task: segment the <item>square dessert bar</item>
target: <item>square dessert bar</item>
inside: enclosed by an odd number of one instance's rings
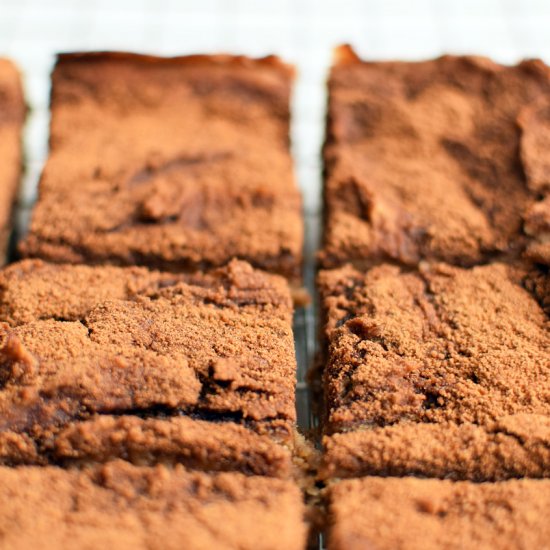
[[[323,471],[325,477],[353,477],[359,475],[415,475],[483,481],[525,476],[546,477],[550,475],[550,340],[548,309],[548,279],[536,271],[499,263],[471,268],[460,268],[437,263],[412,272],[385,264],[363,273],[350,266],[319,273],[319,283],[325,319],[325,365],[324,372],[325,412],[325,449]]]
[[[537,60],[525,61],[515,66],[503,66],[481,57],[445,57],[423,62],[368,62],[360,60],[349,47],[340,47],[330,75],[327,133],[324,151],[325,173],[324,199],[326,220],[321,261],[325,267],[333,268],[349,262],[361,269],[387,261],[413,267],[421,260],[436,260],[464,267],[500,257],[515,258],[525,253],[537,261],[550,263],[550,68]]]
[[[3,547],[13,549],[104,548],[157,550],[186,548],[199,549],[220,548],[249,550],[284,548],[300,550],[305,546],[306,530],[302,497],[297,486],[288,480],[245,476],[237,473],[208,474],[187,471],[179,465],[170,469],[163,466],[139,467],[120,461],[84,470],[65,470],[50,466],[38,467],[0,468],[0,484],[5,503],[0,508],[0,525]]]
[[[98,264],[141,265],[171,271],[190,271],[223,265],[234,257],[246,260],[255,266],[298,282],[301,276],[303,230],[300,195],[295,181],[289,149],[289,99],[294,70],[274,56],[261,59],[227,56],[198,56],[167,58],[118,53],[89,53],[60,55],[52,76],[50,155],[42,175],[38,199],[27,238],[21,246],[22,254],[58,262]]]
[[[296,366],[292,328],[292,306],[288,284],[281,277],[256,271],[247,263],[236,261],[207,274],[179,275],[148,271],[144,268],[99,267],[48,264],[38,260],[23,260],[0,271],[0,460],[6,464],[80,464],[122,458],[138,463],[179,462],[193,468],[209,470],[237,470],[245,473],[284,476],[291,472],[290,452],[295,436],[295,400],[294,393]]]
[[[0,264],[4,263],[6,259],[7,249],[12,226],[12,210],[17,197],[22,166],[22,153],[21,136],[26,110],[20,76],[15,66],[9,60],[0,58]]]
[[[329,492],[329,515],[328,550],[356,550],[365,548],[415,550],[455,549],[472,548],[488,550],[498,549],[545,548],[550,540],[550,524],[547,519],[550,506],[550,480],[512,480],[494,483],[478,483],[406,478],[364,478],[356,480],[347,480],[332,486]]]

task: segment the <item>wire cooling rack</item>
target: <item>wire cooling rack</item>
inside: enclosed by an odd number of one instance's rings
[[[503,63],[513,63],[524,57],[540,57],[550,63],[550,2],[545,0],[262,0],[50,0],[0,0],[0,55],[14,58],[23,70],[27,97],[31,109],[25,135],[26,173],[17,209],[17,235],[24,233],[35,197],[38,178],[47,153],[49,76],[56,52],[82,50],[123,50],[165,55],[220,51],[258,56],[275,53],[298,66],[298,77],[294,96],[292,137],[297,176],[303,193],[306,219],[305,283],[313,290],[314,253],[318,243],[320,212],[320,149],[323,135],[325,96],[324,84],[333,46],[345,42],[353,43],[361,55],[374,59],[398,58],[411,60],[436,56],[442,53],[476,53],[490,56]],[[306,428],[312,425],[304,374],[315,353],[314,311],[311,307],[297,311],[295,318],[296,351],[299,365],[297,395],[299,423]]]
[[[324,85],[333,46],[346,42],[353,44],[361,55],[374,59],[397,58],[411,60],[433,57],[445,53],[473,53],[487,55],[502,63],[513,63],[524,57],[539,57],[550,63],[550,1],[543,0],[194,0],[0,0],[0,55],[14,58],[23,70],[30,111],[25,137],[26,173],[18,203],[16,235],[24,235],[32,205],[36,197],[37,182],[47,153],[49,76],[56,52],[86,50],[123,50],[165,55],[226,52],[259,56],[275,53],[298,66],[298,77],[294,93],[292,139],[297,176],[303,193],[306,228],[305,259],[305,281],[312,294],[315,274],[314,257],[320,231],[320,207],[321,185],[320,152],[324,129],[325,93]],[[297,405],[299,423],[305,430],[314,424],[305,377],[316,351],[316,331],[314,305],[296,312],[294,326],[298,364]]]

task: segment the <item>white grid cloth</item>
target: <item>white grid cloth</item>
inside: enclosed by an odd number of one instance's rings
[[[37,178],[47,151],[47,135],[49,75],[56,52],[94,49],[135,51],[164,55],[221,51],[258,56],[274,53],[297,65],[299,73],[295,92],[293,139],[297,173],[304,195],[306,212],[317,213],[319,205],[319,151],[322,140],[325,96],[324,84],[333,46],[345,42],[352,43],[362,55],[374,59],[416,59],[432,57],[444,53],[476,53],[490,56],[499,62],[512,63],[524,57],[540,57],[550,63],[550,1],[543,0],[210,0],[0,0],[0,53],[16,60],[23,69],[28,100],[32,109],[27,130],[27,147],[28,171],[21,203],[26,206],[34,199]]]
[[[307,227],[306,257],[308,261],[305,278],[311,288],[313,277],[313,252],[317,243],[320,196],[320,149],[324,131],[325,81],[333,46],[346,42],[353,44],[361,55],[373,59],[397,58],[410,60],[433,57],[445,53],[475,53],[489,56],[500,62],[513,63],[525,57],[539,57],[550,63],[550,0],[187,0],[0,0],[0,56],[12,57],[23,70],[27,97],[31,109],[25,139],[27,171],[19,203],[18,225],[20,233],[27,222],[29,209],[35,197],[38,178],[47,153],[49,76],[56,52],[84,50],[121,50],[166,55],[225,52],[260,56],[275,53],[297,66],[298,74],[294,97],[292,138],[298,178],[304,197]],[[304,381],[304,372],[314,353],[315,332],[313,310],[297,313],[295,325],[299,366],[298,405],[301,424],[307,424],[307,392]]]

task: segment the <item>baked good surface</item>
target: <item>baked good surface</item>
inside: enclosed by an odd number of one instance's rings
[[[550,334],[544,306],[547,302],[548,285],[543,285],[528,269],[495,263],[472,268],[458,268],[443,264],[425,265],[418,271],[409,271],[385,264],[371,269],[366,274],[349,266],[320,272],[319,283],[325,320],[325,367],[324,372],[325,410],[325,439],[324,476],[341,477],[369,474],[396,475],[411,474],[481,480],[522,476],[543,477],[550,475]]]
[[[337,267],[349,261],[361,269],[388,261],[412,267],[422,260],[437,260],[456,265],[469,266],[497,258],[517,258],[525,253],[537,261],[550,263],[550,152],[550,69],[539,60],[525,61],[515,66],[503,66],[481,57],[445,57],[423,62],[363,62],[348,48],[342,47],[330,74],[327,136],[324,150],[325,174],[324,198],[326,223],[321,261],[325,267]]]
[[[236,471],[250,475],[261,475],[277,477],[290,477],[292,473],[292,459],[290,449],[264,434],[259,434],[245,426],[232,422],[213,422],[184,416],[166,417],[141,417],[129,414],[122,416],[98,415],[87,420],[71,423],[57,435],[50,455],[57,464],[68,466],[83,466],[89,464],[102,463],[121,458],[138,465],[173,464],[183,464],[188,468],[209,472],[224,471]]]
[[[298,488],[292,482],[268,478],[248,477],[236,473],[212,475],[187,471],[180,466],[170,469],[163,467],[137,467],[119,461],[83,471],[44,467],[0,468],[0,481],[4,503],[0,508],[0,540],[4,549],[46,548],[68,548],[88,549],[110,546],[119,549],[165,549],[188,548],[204,550],[212,548],[235,549],[273,549],[278,548],[303,549],[306,531],[303,519],[302,498]]]
[[[547,512],[550,506],[550,480],[512,480],[495,483],[477,483],[407,478],[364,478],[357,480],[349,480],[333,485],[330,490],[328,550],[351,550],[368,548],[413,550],[478,548],[488,549],[546,548],[550,539],[550,525],[547,520]]]
[[[0,454],[4,463],[30,463],[50,460],[59,463],[127,457],[138,463],[179,462],[205,469],[239,469],[247,473],[283,474],[289,470],[289,453],[274,442],[291,446],[294,431],[295,415],[294,387],[296,366],[292,330],[292,303],[285,279],[253,270],[250,265],[236,260],[224,267],[206,274],[176,276],[137,268],[100,267],[47,264],[37,259],[13,264],[0,272],[0,318],[2,375],[0,393]],[[192,448],[204,438],[204,449]]]
[[[197,56],[166,58],[117,53],[61,54],[53,73],[51,110],[50,153],[40,181],[39,198],[32,217],[29,235],[21,246],[23,254],[58,262],[130,265],[143,265],[169,271],[190,271],[223,265],[234,256],[293,280],[300,280],[303,233],[300,195],[294,178],[289,149],[289,98],[294,70],[274,56],[258,60],[229,56]]]
[[[22,151],[21,138],[26,109],[23,94],[21,80],[18,70],[12,62],[0,57],[0,263],[2,264],[6,261],[7,247],[12,225],[12,211],[17,195],[22,166]]]

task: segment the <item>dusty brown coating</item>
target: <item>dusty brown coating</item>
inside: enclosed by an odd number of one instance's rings
[[[550,69],[540,61],[525,61],[516,66],[506,67],[480,57],[445,57],[418,63],[361,61],[348,49],[343,48],[330,74],[327,137],[324,155],[326,173],[325,186],[325,241],[321,259],[325,267],[336,267],[350,261],[361,268],[387,261],[413,266],[423,259],[445,261],[452,264],[473,265],[499,256],[517,257],[529,246],[529,255],[538,261],[550,261],[548,246],[550,215],[549,190],[550,144]]]
[[[256,266],[297,280],[300,276],[302,237],[301,200],[293,175],[289,146],[289,99],[293,70],[275,57],[259,60],[227,56],[197,56],[168,59],[127,54],[95,53],[61,55],[53,74],[50,156],[43,173],[29,236],[21,248],[24,254],[57,262],[88,263],[139,264],[171,271],[188,271],[222,265],[233,257],[244,259]]]
[[[513,480],[497,483],[476,483],[406,478],[365,478],[341,482],[331,487],[329,495],[329,531],[328,550],[358,550],[367,548],[413,550],[447,549],[452,550],[471,548],[488,550],[499,549],[506,550],[548,548],[550,533],[548,514],[550,507],[550,480]]]
[[[550,477],[550,415],[515,414],[485,426],[470,423],[458,424],[450,422],[437,424],[412,422],[335,434],[324,438],[324,452],[320,475],[323,479],[356,477],[366,475],[400,476],[413,475],[480,481],[491,481],[522,477],[539,478]]]
[[[135,416],[99,416],[90,420],[71,424],[56,437],[52,454],[56,462],[65,465],[108,462],[119,457],[138,465],[170,464],[179,463],[188,468],[205,471],[238,471],[246,474],[290,477],[292,465],[290,451],[266,435],[260,435],[245,427],[230,422],[218,423],[198,420],[186,417],[160,418],[142,418]]]
[[[5,267],[0,273],[0,319],[14,326],[39,320],[54,319],[69,321],[76,321],[83,318],[99,303],[109,300],[126,300],[149,291],[153,292],[164,286],[169,286],[185,279],[183,276],[158,272],[138,267],[123,268],[106,266],[101,268],[82,265],[69,267],[46,263],[40,260],[24,260]]]
[[[537,299],[525,287],[529,275],[526,271],[499,263],[467,269],[455,268],[442,264],[425,267],[418,272],[402,272],[397,266],[381,265],[364,274],[350,267],[320,273],[319,282],[325,315],[326,361],[324,376],[326,406],[325,433],[329,436],[341,432],[362,431],[326,439],[325,471],[330,475],[353,475],[358,473],[401,474],[409,471],[424,475],[479,479],[496,479],[519,475],[549,476],[550,354],[550,336],[548,318]]]
[[[523,137],[521,144],[521,154],[523,165],[532,188],[539,193],[542,198],[530,206],[525,213],[524,231],[533,238],[527,250],[528,257],[536,262],[550,266],[550,156],[548,152],[550,148],[550,96],[546,95],[522,111],[519,121]]]
[[[290,482],[268,478],[246,477],[236,473],[212,475],[186,472],[183,468],[136,467],[120,461],[87,471],[70,471],[49,467],[0,468],[0,483],[2,490],[0,513],[0,540],[2,547],[10,550],[33,548],[116,548],[121,550],[190,548],[200,550],[215,548],[232,549],[265,549],[286,548],[299,550],[304,547],[306,530],[304,525],[302,499],[298,488]]]
[[[25,462],[30,455],[29,438],[38,442],[39,447],[50,448],[61,430],[76,420],[84,420],[95,414],[127,414],[150,415],[182,413],[205,419],[237,421],[285,440],[291,439],[295,417],[294,387],[296,366],[291,326],[292,308],[288,287],[283,279],[253,270],[248,264],[236,261],[209,274],[184,277],[185,281],[175,282],[163,275],[132,269],[116,269],[117,284],[103,285],[98,294],[101,299],[95,306],[86,289],[86,282],[106,280],[113,276],[113,268],[85,268],[77,266],[55,266],[27,261],[4,270],[0,285],[3,289],[1,311],[12,324],[4,323],[1,328],[0,368],[0,448],[5,462]],[[77,309],[73,294],[83,288],[83,300]],[[15,314],[20,303],[25,303],[24,315]],[[104,448],[97,452],[109,454],[113,449]]]
[[[6,249],[11,228],[13,206],[17,196],[22,164],[22,155],[21,134],[26,110],[20,76],[17,69],[12,62],[6,59],[0,58],[0,264],[4,263],[6,259]]]

